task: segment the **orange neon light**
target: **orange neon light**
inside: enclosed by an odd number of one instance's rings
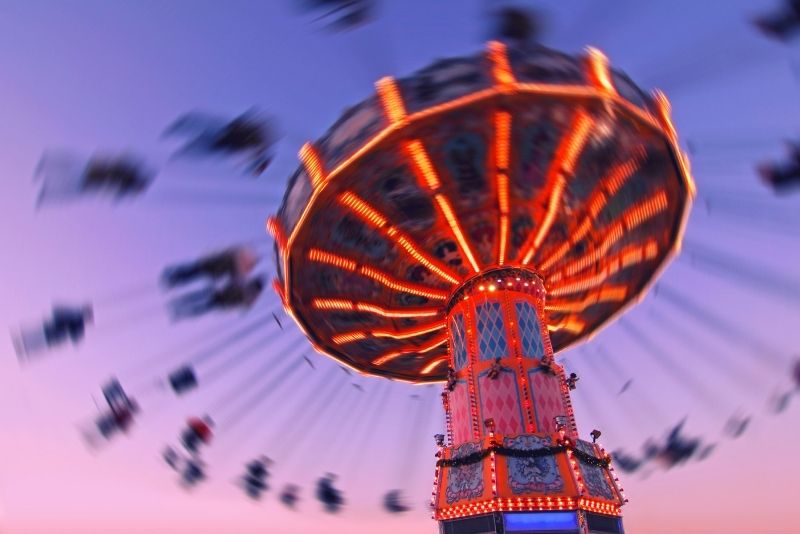
[[[579,333],[584,330],[586,323],[576,317],[571,316],[558,323],[554,324],[547,324],[548,331],[554,332],[563,330],[572,333]]]
[[[376,89],[384,111],[388,121],[393,124],[403,121],[407,115],[405,104],[394,78],[389,76],[380,79],[376,84]]]
[[[597,273],[575,279],[569,279],[551,289],[549,293],[556,297],[581,292],[598,286],[622,269],[656,258],[659,250],[658,244],[652,240],[643,245],[633,245],[624,249],[618,254],[608,259]]]
[[[459,278],[421,251],[420,247],[394,227],[390,226],[387,218],[363,200],[351,192],[344,192],[339,197],[339,201],[359,216],[364,221],[383,232],[385,236],[391,238],[413,258],[432,272],[448,282],[455,284],[459,283]]]
[[[334,335],[331,339],[333,343],[338,345],[345,344],[364,339],[368,336],[363,332],[351,332],[342,334]]]
[[[507,50],[506,46],[502,42],[496,41],[489,41],[488,46],[489,58],[492,64],[492,74],[496,84],[503,86],[514,84],[516,81],[508,59]]]
[[[641,203],[631,208],[606,229],[604,238],[599,247],[589,252],[582,257],[568,264],[564,269],[548,278],[550,282],[556,282],[565,276],[575,275],[600,260],[624,235],[663,211],[668,207],[668,198],[666,192],[662,189]]]
[[[557,149],[553,160],[548,171],[547,183],[553,184],[546,214],[540,226],[531,243],[523,248],[525,252],[522,258],[522,263],[527,265],[531,260],[548,233],[554,221],[561,204],[561,200],[567,177],[572,174],[577,159],[587,139],[594,120],[584,109],[580,109],[573,118],[569,133],[563,138]]]
[[[616,94],[616,90],[611,79],[607,56],[597,49],[592,47],[588,47],[589,78],[592,85],[602,92],[611,95]]]
[[[386,337],[394,339],[406,339],[440,330],[446,327],[444,322],[439,322],[433,324],[402,331],[394,331],[380,330],[372,331],[371,334],[374,337]]]
[[[394,279],[388,275],[369,266],[363,266],[359,268],[359,273],[391,289],[416,295],[436,300],[445,300],[448,295],[446,292],[420,286],[408,284]]]
[[[267,230],[277,244],[282,254],[284,254],[286,249],[286,237],[281,224],[277,217],[270,216],[267,220],[266,226]]]
[[[381,214],[375,209],[350,191],[342,193],[339,197],[339,201],[344,205],[350,208],[364,220],[373,226],[379,228],[385,227],[389,225],[388,219]]]
[[[359,311],[371,313],[389,318],[406,318],[429,317],[433,317],[438,315],[440,311],[433,309],[386,309],[372,304],[360,303],[355,304],[357,310]]]
[[[510,113],[506,111],[495,112],[495,126],[496,160],[496,165],[499,170],[507,174],[508,173],[510,157],[510,141],[511,133],[512,117]]]
[[[440,357],[433,360],[423,368],[420,372],[423,375],[427,375],[431,373],[434,369],[443,363],[447,362],[447,357]]]
[[[449,225],[454,236],[460,246],[462,251],[466,257],[475,272],[481,271],[461,229],[458,219],[456,218],[448,201],[442,194],[436,194],[434,197],[441,211]]]
[[[349,300],[337,299],[326,299],[314,298],[311,305],[316,309],[323,310],[336,310],[351,311],[355,310],[355,303]]]
[[[309,251],[308,258],[312,261],[332,265],[341,269],[357,273],[366,277],[370,278],[384,286],[394,290],[404,292],[436,300],[443,300],[447,298],[448,293],[423,286],[409,284],[395,279],[388,275],[370,266],[365,265],[359,266],[354,260],[329,252],[314,248]]]
[[[427,344],[420,347],[410,347],[397,351],[393,351],[385,354],[375,359],[371,363],[374,365],[382,365],[399,357],[412,354],[423,354],[431,351],[437,347],[440,346],[446,342],[446,335],[433,340]]]
[[[503,265],[505,261],[508,241],[509,214],[509,179],[508,172],[510,156],[511,116],[509,112],[502,111],[495,114],[495,153],[497,184],[498,206],[500,214],[499,229],[498,264]]]
[[[640,158],[633,158],[612,169],[606,178],[602,179],[600,187],[594,192],[591,198],[587,201],[588,213],[567,240],[555,250],[553,254],[540,265],[543,270],[547,270],[567,254],[569,250],[582,240],[590,231],[598,215],[607,204],[608,200],[615,195],[627,180],[631,176],[639,169]]]
[[[373,314],[388,318],[407,318],[434,317],[439,315],[439,310],[430,308],[415,308],[387,309],[373,304],[357,302],[343,299],[332,299],[316,298],[312,300],[312,305],[315,309],[322,310],[355,311]]]
[[[355,271],[357,267],[356,261],[329,252],[314,248],[308,252],[308,258],[312,261],[329,264],[348,271]]]
[[[498,264],[503,265],[505,261],[508,241],[509,220],[507,215],[500,215],[499,236]]]
[[[305,143],[301,148],[299,156],[304,167],[311,180],[312,187],[315,189],[319,187],[325,180],[325,176],[322,161],[320,155],[311,143]]]
[[[273,289],[276,293],[284,306],[286,306],[286,298],[284,290],[282,285],[279,279],[274,278],[272,284]]]
[[[594,305],[606,302],[618,302],[624,300],[627,295],[627,286],[609,286],[590,293],[583,299],[579,301],[553,301],[546,305],[546,310],[552,312],[581,312]]]
[[[406,153],[413,163],[414,170],[420,185],[432,191],[438,190],[441,184],[435,170],[421,141],[416,139],[405,142],[403,145]]]

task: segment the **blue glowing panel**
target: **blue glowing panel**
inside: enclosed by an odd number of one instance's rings
[[[558,532],[562,531],[571,532],[577,532],[579,526],[576,512],[571,511],[567,512],[546,512],[524,513],[513,513],[504,515],[505,529],[506,533],[519,532]]]
[[[540,323],[535,308],[530,303],[523,301],[517,301],[515,305],[522,352],[525,357],[541,359],[544,355],[544,348],[541,335]]]
[[[457,313],[453,318],[451,322],[451,331],[453,346],[453,351],[455,366],[455,370],[460,370],[467,364],[468,358],[465,337],[465,328],[464,315],[461,313]]]
[[[500,302],[487,302],[476,307],[477,315],[478,344],[480,360],[492,360],[496,358],[505,358],[509,353],[501,306]]]

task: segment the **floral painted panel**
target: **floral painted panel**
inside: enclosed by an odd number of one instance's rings
[[[564,481],[559,471],[555,457],[550,455],[535,458],[513,457],[507,457],[508,467],[508,484],[514,494],[543,493],[556,493],[564,490]],[[532,451],[553,446],[552,439],[548,436],[523,435],[511,438],[505,438],[503,442],[505,447]]]
[[[593,466],[579,459],[579,463],[586,487],[591,496],[611,500],[615,500],[615,495],[610,485],[604,468]],[[578,440],[576,444],[576,448],[581,451],[592,456],[596,456],[593,445],[583,440]]]
[[[483,461],[460,466],[452,466],[447,468],[448,481],[446,491],[446,498],[448,505],[463,500],[480,498],[484,491],[483,468]],[[455,449],[453,455],[454,459],[464,457],[474,453],[480,452],[480,443],[465,443]]]

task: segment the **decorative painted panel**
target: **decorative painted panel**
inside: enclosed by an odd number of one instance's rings
[[[611,487],[604,468],[591,465],[584,462],[579,459],[579,464],[584,480],[586,488],[591,496],[608,500],[615,500],[615,495]],[[596,456],[593,445],[588,442],[581,440],[577,440],[576,445],[577,449],[592,456]]]
[[[472,439],[472,418],[471,416],[467,382],[464,380],[459,380],[449,396],[453,434],[453,440],[456,445]]]
[[[461,370],[468,362],[468,357],[466,343],[466,334],[464,316],[462,313],[457,313],[451,320],[450,325],[452,341],[452,351],[455,369],[457,371]]]
[[[458,466],[453,466],[446,468],[448,478],[446,492],[446,499],[448,504],[453,504],[461,500],[476,499],[482,496],[484,490],[483,469],[483,461],[479,461],[474,463]],[[466,443],[454,449],[453,456],[454,459],[465,457],[471,454],[480,452],[480,443]]]
[[[524,432],[524,421],[522,412],[520,396],[515,373],[509,369],[503,369],[497,378],[493,379],[488,377],[488,371],[481,373],[478,378],[480,394],[481,422],[489,418],[494,419],[496,432],[502,435],[518,434]]]
[[[557,493],[564,490],[564,481],[559,471],[555,457],[551,455],[531,458],[517,457],[507,456],[508,474],[508,484],[514,494],[539,493]],[[505,447],[521,450],[532,451],[553,446],[552,438],[548,436],[526,435],[504,438],[503,443]]]
[[[525,357],[541,359],[544,355],[544,347],[541,334],[541,327],[535,307],[531,303],[524,301],[517,301],[515,305],[519,335],[522,352]]]
[[[478,349],[480,360],[492,360],[505,357],[509,354],[509,348],[505,328],[501,302],[487,302],[476,306],[477,318]]]
[[[558,376],[537,368],[529,371],[529,380],[535,415],[537,432],[551,433],[556,431],[556,426],[554,420],[555,416],[566,416],[567,412],[563,402],[560,379]]]

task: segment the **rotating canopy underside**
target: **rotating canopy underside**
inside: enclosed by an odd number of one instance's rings
[[[589,336],[641,293],[678,243],[693,189],[669,122],[657,100],[648,99],[620,73],[611,73],[605,86],[596,80],[598,63],[541,49],[526,54],[512,53],[508,66],[504,49],[497,44],[487,56],[442,61],[406,79],[380,81],[378,94],[350,110],[320,142],[303,150],[304,166],[293,176],[278,218],[272,222],[279,254],[279,283],[286,305],[317,348],[364,372],[415,381],[442,380],[446,373],[445,303],[460,284],[482,271],[501,265],[527,268],[541,275],[547,288],[547,322],[555,352]]]

